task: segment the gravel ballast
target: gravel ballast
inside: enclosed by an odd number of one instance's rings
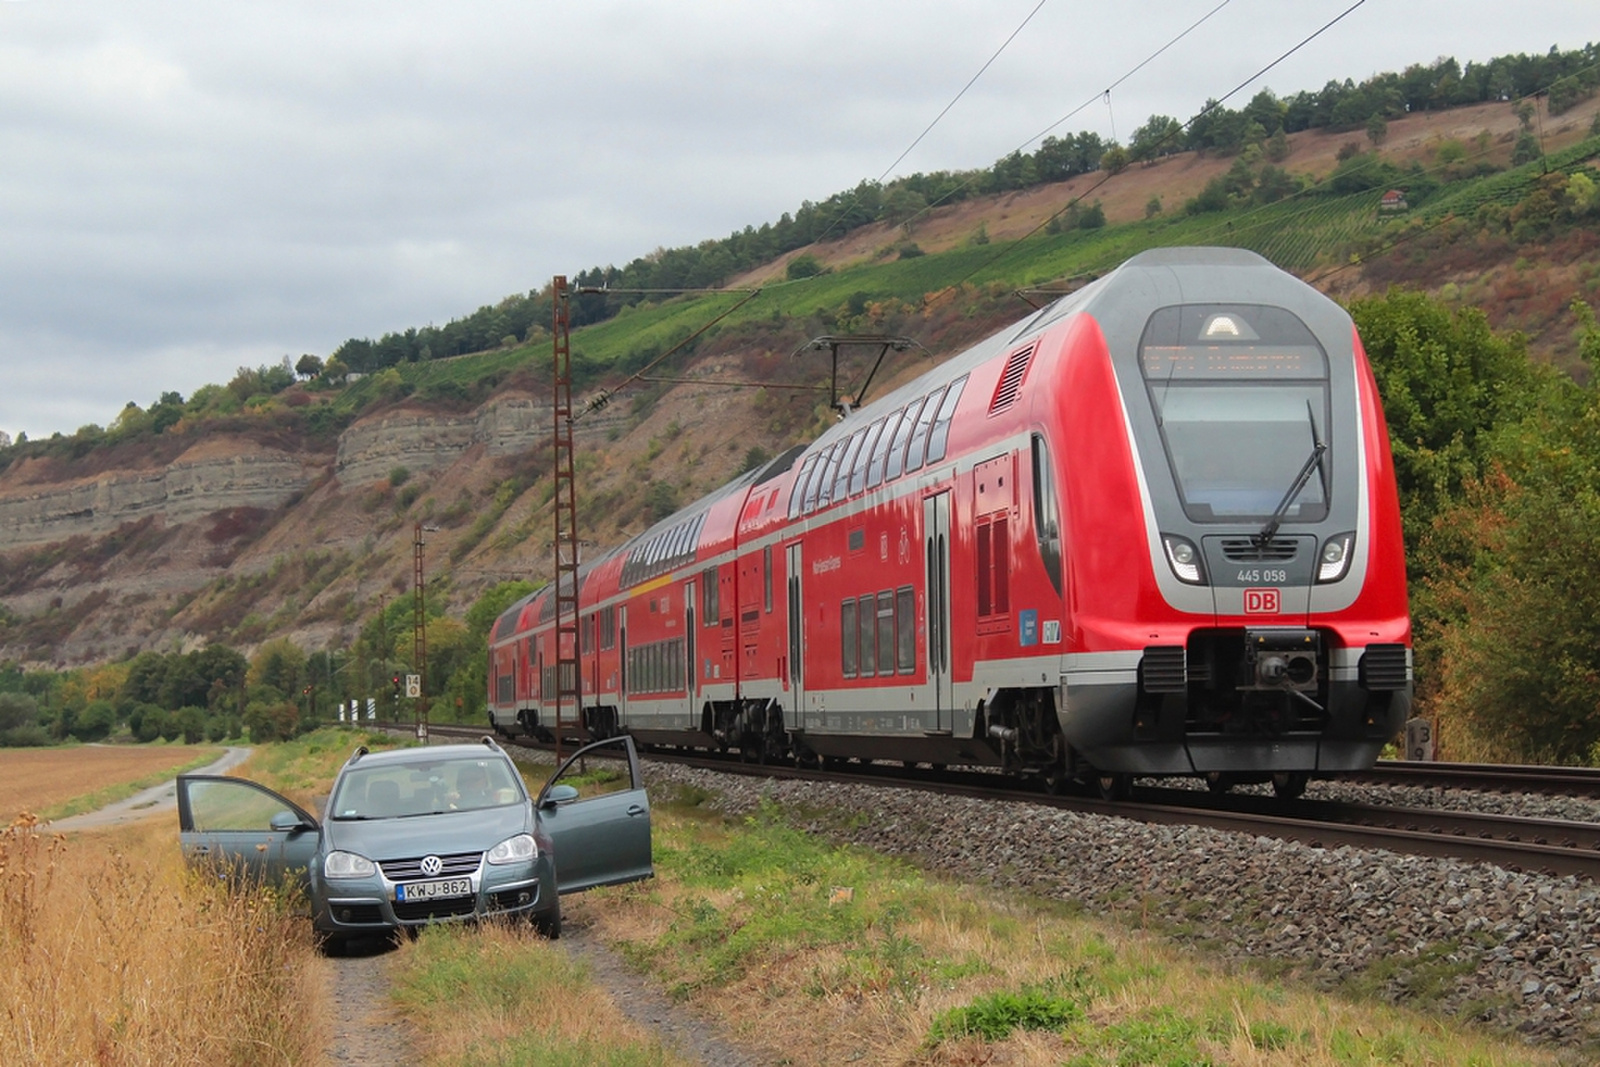
[[[1164,826],[1027,804],[949,797],[896,787],[749,778],[648,761],[647,778],[657,789],[674,782],[712,793],[710,805],[729,814],[748,814],[766,794],[810,831],[915,861],[951,877],[1077,902],[1089,913],[1121,915],[1228,960],[1262,962],[1326,988],[1348,985],[1377,990],[1384,999],[1516,1031],[1531,1043],[1600,1052],[1600,887],[1582,880],[1510,872],[1499,867],[1346,847],[1331,849],[1198,827]],[[1455,807],[1517,815],[1597,821],[1595,801],[1313,783],[1307,796],[1421,807]]]

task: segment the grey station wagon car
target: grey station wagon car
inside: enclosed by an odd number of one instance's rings
[[[561,765],[534,799],[530,798],[510,757],[490,737],[481,742],[371,752],[359,748],[337,774],[321,821],[294,803],[253,781],[219,776],[183,775],[176,779],[181,848],[189,862],[220,862],[263,880],[299,882],[306,890],[314,926],[333,952],[347,939],[435,922],[503,915],[527,916],[550,937],[560,936],[560,893],[652,877],[649,805],[632,739],[623,736],[583,747]],[[628,788],[586,796],[566,781],[584,758],[608,752],[626,758]]]

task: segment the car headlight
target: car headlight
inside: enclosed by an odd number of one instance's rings
[[[1177,535],[1163,534],[1162,541],[1169,564],[1175,576],[1185,583],[1192,584],[1204,584],[1205,579],[1199,554],[1194,544],[1186,538]]]
[[[1323,545],[1318,560],[1317,582],[1322,583],[1336,581],[1344,576],[1349,566],[1354,535],[1352,531],[1331,536]]]
[[[497,865],[534,860],[538,855],[538,847],[534,839],[530,834],[522,833],[507,839],[494,846],[486,855],[488,863]]]
[[[333,851],[325,858],[323,870],[326,877],[333,878],[354,878],[369,877],[376,873],[377,868],[374,862],[367,858],[357,854],[343,851]]]

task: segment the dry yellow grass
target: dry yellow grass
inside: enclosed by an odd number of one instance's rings
[[[0,821],[7,821],[19,812],[44,812],[61,806],[74,799],[114,785],[141,780],[149,776],[172,772],[220,749],[208,746],[76,746],[57,749],[0,749]]]
[[[148,820],[124,829],[72,836],[42,834],[30,820],[20,819],[0,833],[0,1028],[0,1064],[302,1064],[318,1059],[324,1038],[318,1004],[323,975],[306,923],[261,890],[233,891],[215,877],[187,871],[178,855],[169,820]]]

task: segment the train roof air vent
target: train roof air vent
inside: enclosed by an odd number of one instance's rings
[[[1027,373],[1035,346],[1030,344],[1011,353],[1004,369],[988,410],[990,417],[1007,409],[1015,402]]]

